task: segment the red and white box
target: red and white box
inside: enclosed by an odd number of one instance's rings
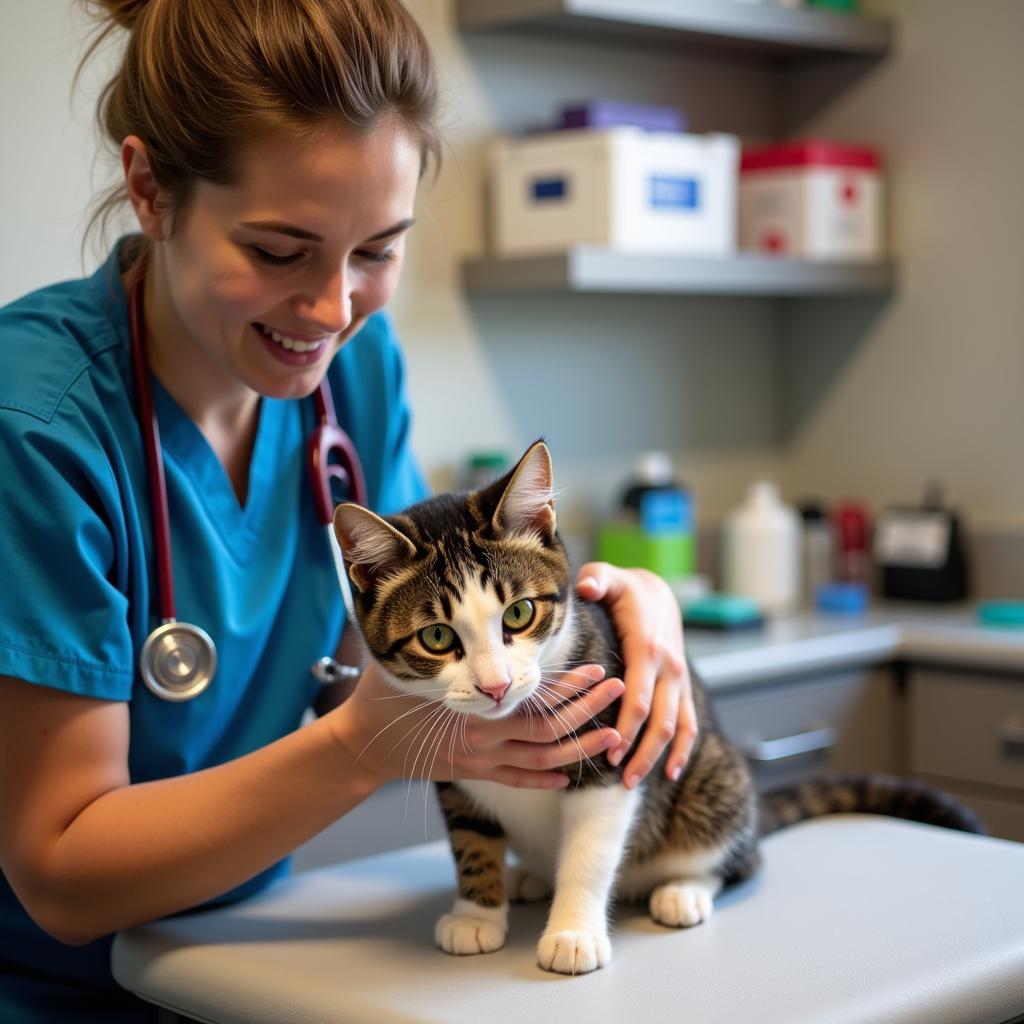
[[[853,261],[874,261],[885,257],[884,186],[880,153],[872,148],[822,140],[802,140],[743,151],[741,159],[739,197],[739,248],[794,258]]]

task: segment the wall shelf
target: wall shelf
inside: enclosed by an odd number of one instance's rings
[[[459,27],[464,30],[525,30],[573,36],[589,35],[628,42],[735,50],[790,62],[819,57],[840,55],[877,58],[885,55],[892,47],[893,27],[888,20],[812,9],[788,9],[770,4],[748,3],[731,0],[458,0],[457,13]]]
[[[463,264],[463,282],[468,293],[629,293],[661,295],[780,297],[835,296],[884,293],[892,289],[896,271],[891,263],[833,263],[792,260],[746,252],[729,258],[694,257],[653,254],[627,254],[590,246],[577,246],[563,253],[533,257],[471,259]]]

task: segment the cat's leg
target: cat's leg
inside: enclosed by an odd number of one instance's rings
[[[565,974],[582,974],[596,969],[610,962],[611,952],[607,919],[608,903],[639,801],[639,792],[616,785],[605,787],[590,787],[563,794],[561,831],[554,897],[547,924],[538,946],[538,963],[544,969]]]
[[[451,784],[438,784],[438,792],[457,866],[458,894],[451,912],[440,916],[435,929],[435,940],[444,951],[456,955],[471,955],[496,951],[504,945],[507,931],[508,904],[504,886],[505,851],[506,840],[503,830],[496,823],[480,819],[463,793]]]
[[[506,872],[505,885],[509,901],[513,903],[524,903],[539,902],[547,899],[553,890],[549,881],[525,867],[517,864],[509,867]]]
[[[714,874],[699,877],[675,880],[658,886],[651,894],[649,902],[650,915],[656,923],[672,927],[688,927],[702,923],[711,916],[714,898],[724,885],[722,878]]]

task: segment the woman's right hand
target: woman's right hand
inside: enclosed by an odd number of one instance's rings
[[[552,769],[594,757],[622,742],[615,729],[604,727],[592,729],[577,737],[569,735],[582,728],[623,693],[625,685],[618,678],[603,679],[603,668],[587,665],[563,675],[558,683],[547,684],[547,695],[535,697],[546,706],[545,713],[513,714],[503,719],[487,720],[448,709],[439,701],[404,695],[391,686],[375,663],[369,664],[350,698],[326,716],[339,743],[349,754],[357,771],[373,788],[396,778],[482,779],[517,787],[553,789],[568,785],[568,776]]]

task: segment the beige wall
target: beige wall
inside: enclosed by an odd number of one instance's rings
[[[898,51],[862,83],[845,93],[811,128],[841,138],[876,139],[888,156],[894,246],[900,266],[900,284],[889,304],[863,317],[863,337],[823,357],[820,350],[836,349],[832,323],[818,311],[816,324],[791,344],[788,381],[797,411],[785,449],[786,479],[791,489],[815,488],[828,497],[855,493],[875,504],[917,498],[926,479],[933,475],[947,482],[950,499],[965,509],[977,526],[1024,525],[1024,171],[1024,61],[1024,3],[1012,0],[867,0],[865,8],[900,19]]]
[[[498,445],[515,452],[542,432],[553,441],[566,521],[582,529],[605,508],[638,448],[667,447],[697,493],[703,520],[715,520],[736,501],[749,477],[765,474],[783,478],[788,494],[859,495],[876,505],[916,496],[925,478],[936,473],[974,517],[987,522],[1024,521],[1024,402],[1024,286],[1020,283],[1022,128],[1023,73],[1016,48],[1024,36],[1024,4],[1011,0],[870,0],[870,9],[896,14],[902,25],[898,54],[843,94],[814,127],[837,136],[878,140],[891,158],[892,206],[902,282],[890,302],[799,303],[778,311],[763,301],[624,297],[468,300],[457,286],[460,259],[483,250],[482,156],[484,141],[497,131],[550,117],[557,102],[593,94],[679,103],[690,111],[693,127],[769,135],[774,119],[765,72],[735,63],[577,43],[463,38],[453,29],[453,0],[410,0],[437,53],[444,74],[448,152],[442,176],[423,196],[403,286],[392,307],[408,352],[418,451],[436,484],[444,487],[469,449]],[[0,210],[5,228],[0,258],[0,302],[58,278],[77,275],[84,205],[115,168],[107,161],[93,165],[92,103],[110,60],[94,62],[73,102],[70,81],[83,45],[84,21],[66,0],[0,3],[0,109],[9,154],[0,164]]]

